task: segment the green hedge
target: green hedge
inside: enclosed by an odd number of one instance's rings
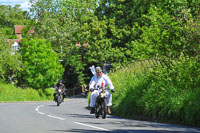
[[[198,57],[194,58],[180,57],[179,59],[175,60],[168,61],[168,66],[159,66],[153,69],[143,69],[145,64],[141,65],[137,62],[135,65],[131,65],[118,71],[114,73],[110,76],[112,80],[116,90],[116,92],[113,96],[113,109],[114,113],[118,115],[123,116],[130,118],[138,118],[154,120],[158,120],[166,122],[174,122],[187,125],[200,126],[199,122],[200,120],[200,82],[200,65]]]

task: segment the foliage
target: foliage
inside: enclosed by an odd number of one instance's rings
[[[125,68],[115,73],[110,76],[115,86],[116,92],[113,96],[113,108],[115,112],[119,115],[125,116],[131,118],[138,118],[173,122],[191,125],[199,126],[199,111],[200,104],[199,99],[199,95],[200,87],[199,89],[200,80],[199,57],[194,58],[190,58],[182,56],[177,60],[173,60],[169,66],[162,67],[161,65],[156,68],[143,70],[145,64],[144,64],[138,68],[136,64],[133,68]]]
[[[199,30],[195,30],[195,29],[199,29],[200,25],[199,24],[199,20],[198,18],[194,19],[191,15],[192,14],[187,13],[183,14],[188,18],[181,18],[181,19],[177,21],[178,18],[174,17],[171,17],[169,13],[165,12],[165,14],[162,9],[158,8],[150,8],[149,13],[149,15],[143,15],[144,19],[150,20],[151,24],[150,26],[143,26],[142,29],[143,32],[139,41],[133,41],[132,44],[132,49],[137,51],[137,53],[142,51],[147,55],[151,57],[168,57],[172,58],[180,56],[183,52],[186,55],[194,56],[198,55],[199,50],[199,34],[200,36]],[[139,48],[144,45],[144,49],[138,49],[139,46]]]
[[[136,0],[129,1],[119,0],[112,1],[104,0],[97,1],[95,0],[84,1],[76,0],[47,0],[49,1],[41,0],[39,1],[31,0],[32,6],[31,10],[36,21],[35,25],[36,36],[46,38],[50,43],[51,41],[52,47],[63,61],[62,63],[66,69],[64,74],[66,85],[72,87],[87,83],[89,79],[89,72],[88,68],[92,65],[97,65],[101,66],[106,62],[112,63],[112,69],[114,69],[135,60],[156,57],[178,57],[181,53],[192,56],[198,55],[199,51],[199,30],[194,30],[199,28],[198,7],[200,3],[198,1],[184,0],[185,1],[171,0],[162,1]],[[88,43],[89,47],[82,46]],[[75,45],[80,43],[80,47]],[[74,80],[70,80],[72,76]]]
[[[67,56],[65,60],[66,62],[64,63],[69,64],[66,67],[67,71],[66,69],[65,73],[66,71],[64,79],[68,82],[66,83],[68,87],[80,87],[83,83],[84,85],[84,75],[83,70],[84,72],[84,67],[85,63],[81,61],[83,60],[83,58],[82,51],[79,49],[75,47],[73,47],[75,48],[71,50],[70,55],[71,56]]]
[[[45,43],[47,42],[43,39],[34,39],[28,40],[24,39],[22,43],[21,53],[23,61],[23,71],[22,76],[26,84],[30,87],[37,88],[37,89],[42,88],[46,88],[52,86],[57,80],[61,78],[63,73],[63,69],[62,65],[58,62],[59,59],[56,53],[52,50],[51,45],[50,43]]]
[[[174,63],[171,67],[171,69],[168,69],[168,67],[162,68],[158,68],[158,70],[154,71],[151,76],[152,82],[152,84],[148,91],[146,91],[146,95],[143,100],[151,99],[153,99],[147,102],[146,101],[147,112],[151,111],[153,113],[152,115],[159,117],[163,119],[172,119],[188,123],[189,124],[199,124],[196,122],[200,120],[194,116],[199,114],[196,111],[191,114],[190,113],[195,110],[197,111],[199,108],[198,96],[197,95],[193,95],[194,93],[199,91],[199,87],[198,84],[200,83],[199,70],[199,62],[197,57],[193,58],[181,57],[179,60]],[[194,106],[193,110],[184,109],[189,106]],[[196,102],[191,103],[191,100],[193,100],[196,99]],[[188,98],[192,96],[190,95],[195,96],[191,99]],[[160,82],[159,84],[156,82]],[[153,108],[154,111],[152,111]]]
[[[82,54],[81,50],[76,49],[76,42],[85,41],[75,36],[79,29],[81,24],[86,22],[87,18],[91,16],[93,11],[95,4],[93,0],[89,1],[83,1],[81,4],[79,0],[73,0],[59,1],[51,0],[45,1],[47,0],[36,1],[32,0],[31,2],[33,3],[31,11],[33,12],[34,16],[37,21],[35,24],[35,30],[39,37],[43,37],[51,42],[53,50],[58,53],[59,57],[63,60],[63,64],[66,69],[64,77],[67,85],[69,87],[79,86],[84,83],[84,72],[83,74],[84,67],[84,63],[82,59]],[[73,79],[70,77],[74,77]]]
[[[7,53],[11,52],[5,42],[5,37],[0,36],[1,42],[4,47],[0,48],[3,53],[0,53],[0,63],[4,65],[0,66],[1,79],[5,79],[9,82],[10,77],[17,77],[24,78],[23,84],[36,88],[44,88],[53,84],[56,79],[60,78],[62,73],[64,72],[63,78],[67,87],[78,87],[89,82],[91,75],[89,68],[92,65],[101,66],[106,62],[111,64],[113,70],[117,70],[111,76],[117,91],[114,96],[114,111],[125,116],[133,117],[133,113],[139,115],[153,119],[168,120],[172,120],[190,124],[197,125],[199,120],[199,75],[200,31],[200,15],[200,0],[113,0],[115,1],[106,0],[30,0],[31,4],[32,21],[29,24],[29,18],[27,13],[20,10],[19,5],[15,7],[0,5],[0,28],[3,34],[10,38],[16,38],[13,34],[13,26],[17,24],[23,25],[28,23],[27,29],[23,32],[26,33],[21,52],[23,59],[23,64],[21,64],[19,55],[12,56]],[[164,58],[166,64],[150,70],[142,69],[146,64],[140,64],[136,63],[133,67],[123,69],[122,71],[118,71],[118,68],[136,60],[148,59],[151,58],[160,59],[160,64]],[[35,36],[28,36],[27,32],[30,27],[35,27]],[[63,60],[64,71],[59,63],[55,62],[59,59]],[[23,66],[23,73],[19,75],[21,69],[19,65]]]
[[[153,0],[152,1],[146,0],[134,0],[130,1],[118,0],[112,1],[105,0],[101,0],[97,8],[95,13],[101,20],[105,18],[105,15],[107,20],[119,20],[117,21],[113,21],[113,26],[108,27],[108,31],[107,37],[111,38],[112,42],[115,46],[125,48],[124,52],[128,61],[136,59],[142,59],[152,57],[161,57],[163,56],[178,57],[183,51],[185,55],[195,56],[199,54],[199,28],[199,22],[200,2],[196,0],[193,1],[189,0],[182,0],[184,1],[176,0],[157,1]]]
[[[0,5],[0,27],[10,27],[10,28],[14,26],[15,25],[22,25],[26,24],[27,20],[26,15],[27,12],[26,11],[22,11],[20,8],[20,5],[16,5],[13,7],[12,7],[9,5],[5,6],[7,5]]]
[[[120,49],[119,54],[124,54],[126,62],[131,62],[136,59],[147,58],[146,50],[148,52],[148,48],[144,46],[146,44],[135,44],[140,37],[142,30],[139,28],[143,26],[148,22],[144,21],[141,21],[144,19],[141,17],[143,14],[147,14],[151,4],[152,5],[155,4],[155,1],[143,0],[130,0],[132,1],[118,0],[112,1],[112,2],[108,0],[102,0],[98,2],[100,6],[98,6],[95,13],[98,17],[101,20],[107,18],[105,19],[109,22],[107,30],[108,31],[106,36],[111,40],[112,44],[112,46],[118,49]],[[123,63],[119,65],[123,65],[125,63]],[[112,62],[110,63],[114,63],[116,62]],[[134,46],[137,45],[136,47]]]
[[[21,68],[22,63],[20,54],[13,50],[11,48],[9,44],[6,40],[6,37],[2,34],[0,32],[0,79],[1,79],[7,82],[18,83],[17,78],[20,73],[22,69]]]
[[[39,1],[34,4],[32,10],[35,13],[39,12],[41,13],[34,16],[39,20],[36,24],[36,31],[41,37],[41,35],[52,43],[53,49],[60,54],[59,54],[64,61],[63,63],[66,68],[70,69],[72,73],[68,72],[65,72],[66,75],[63,77],[66,77],[65,81],[69,82],[68,85],[73,82],[75,86],[83,84],[88,81],[88,67],[91,65],[98,65],[102,66],[106,62],[113,62],[113,69],[127,61],[123,53],[124,49],[113,45],[112,41],[107,37],[107,25],[112,26],[111,20],[108,21],[104,20],[100,21],[94,15],[96,5],[94,0],[84,2],[67,0],[62,2],[58,1],[50,1],[46,2]],[[76,49],[76,43],[79,43],[80,41],[81,47]],[[89,47],[82,46],[88,42]],[[77,75],[73,76],[75,80],[70,80],[72,75]]]
[[[23,11],[20,9],[20,5],[16,5],[13,7],[12,7],[9,5],[0,5],[0,28],[3,33],[7,36],[8,36],[9,39],[16,39],[16,36],[14,34],[14,25],[24,25],[28,22],[29,22],[30,17],[29,19],[28,13],[27,11]]]
[[[126,61],[125,57],[122,51],[124,50],[115,46],[113,46],[111,39],[107,38],[107,28],[108,22],[107,22],[104,20],[99,21],[98,18],[95,17],[90,20],[87,21],[90,21],[82,26],[78,35],[78,36],[83,37],[80,39],[84,38],[89,42],[89,46],[85,48],[83,47],[85,49],[84,58],[84,62],[86,62],[88,64],[95,64],[101,66],[106,62],[111,62],[113,63],[113,67],[121,64],[122,63]]]
[[[142,64],[138,62],[135,62],[137,63],[126,65],[128,66],[121,68],[123,69],[118,70],[114,73],[110,75],[110,77],[115,87],[115,92],[113,95],[113,111],[118,115],[130,118],[137,118],[132,116],[141,116],[144,109],[144,103],[140,102],[141,99],[145,90],[147,89],[150,81],[145,77],[148,75],[148,71],[145,70],[144,67],[147,64]]]

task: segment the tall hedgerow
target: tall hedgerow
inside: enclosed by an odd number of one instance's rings
[[[148,119],[153,120],[158,120],[166,122],[174,122],[183,124],[199,126],[200,116],[199,109],[200,111],[200,68],[199,57],[192,58],[182,56],[178,59],[169,61],[167,65],[160,65],[151,69],[142,69],[146,66],[144,64],[138,67],[135,65],[131,67],[127,67],[122,69],[111,75],[111,78],[115,87],[116,92],[113,96],[113,108],[114,112],[118,115],[123,116],[130,118]]]

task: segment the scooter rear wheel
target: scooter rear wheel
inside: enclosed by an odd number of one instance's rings
[[[59,94],[57,97],[57,106],[59,106],[61,102],[61,96]]]
[[[102,118],[105,119],[106,118],[107,108],[106,102],[107,104],[106,99],[104,99],[104,102],[103,100],[101,107],[102,105],[101,109],[102,113]]]
[[[99,112],[97,107],[95,107],[95,117],[98,118],[99,118]]]

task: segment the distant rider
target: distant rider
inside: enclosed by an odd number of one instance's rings
[[[112,114],[111,113],[110,107],[112,106],[112,95],[107,89],[107,87],[108,85],[112,93],[113,91],[114,93],[114,87],[109,77],[106,75],[102,73],[102,69],[100,67],[96,67],[95,71],[96,71],[95,75],[91,78],[91,80],[89,84],[89,90],[92,91],[90,99],[90,106],[91,110],[90,114],[95,113],[95,109],[94,106],[95,108],[96,98],[97,98],[99,94],[99,90],[95,90],[93,89],[98,87],[96,86],[101,86],[102,82],[105,89],[106,94],[107,98],[107,110],[108,114]]]
[[[56,92],[52,95],[54,95],[54,102],[57,94],[57,91],[60,87],[63,91],[63,97],[62,101],[64,101],[64,98],[66,95],[65,89],[66,91],[65,86],[62,82],[64,81],[60,80],[59,79],[58,83],[53,87],[56,88]]]

